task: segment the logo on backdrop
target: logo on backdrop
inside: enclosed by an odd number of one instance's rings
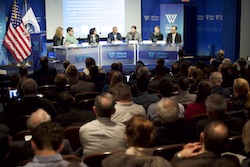
[[[144,15],[144,19],[147,20],[149,20],[150,16],[148,15]]]
[[[167,14],[165,15],[167,19],[169,24],[173,24],[175,21],[177,17],[177,14]]]

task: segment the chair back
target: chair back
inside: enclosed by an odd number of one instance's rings
[[[70,143],[72,149],[75,153],[79,148],[83,147],[82,146],[80,142],[79,134],[79,130],[81,126],[71,126],[67,128],[66,128],[64,132],[65,136],[65,139],[68,139]]]
[[[96,95],[97,96],[101,94],[98,92],[85,92],[83,93],[77,93],[75,96],[75,100],[77,105],[81,100],[91,99],[95,99]]]
[[[31,139],[31,131],[29,130],[21,130],[23,131],[19,131],[15,136],[13,140],[16,141],[27,141]]]
[[[242,136],[240,135],[236,136],[234,136],[229,138],[229,144],[227,149],[226,150],[226,151],[231,152],[238,154],[244,155],[245,154],[244,151],[244,145],[242,141]]]
[[[191,127],[195,127],[196,123],[203,119],[207,119],[208,117],[208,115],[206,114],[200,114],[193,116],[188,122],[188,123]]]
[[[177,152],[183,149],[183,146],[186,144],[182,143],[181,144],[177,144],[169,145],[164,146],[156,147],[153,153],[154,156],[160,156],[164,158],[169,161],[170,161]]]
[[[19,132],[23,130],[28,130],[26,125],[27,119],[28,119],[30,115],[26,115],[18,117],[17,117],[14,121],[10,123],[10,128],[12,136],[14,136]]]
[[[85,99],[87,100],[82,100],[77,104],[78,106],[77,107],[82,110],[92,111],[93,109],[94,104],[95,100],[96,99]]]
[[[55,90],[56,89],[56,85],[41,85],[43,86],[39,86],[37,90],[38,93],[43,93],[44,91],[51,90]]]

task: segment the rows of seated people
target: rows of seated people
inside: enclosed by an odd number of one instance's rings
[[[158,59],[156,67],[151,72],[140,60],[136,64],[135,71],[131,73],[129,82],[125,82],[127,72],[124,71],[121,63],[113,63],[111,66],[111,71],[108,75],[103,68],[96,66],[94,58],[86,58],[86,67],[82,72],[78,72],[77,68],[69,62],[64,62],[65,69],[65,73],[57,73],[55,69],[48,67],[48,58],[41,58],[40,63],[42,67],[29,76],[26,67],[21,67],[19,71],[19,75],[13,75],[20,79],[14,79],[16,84],[13,84],[19,91],[20,96],[16,99],[11,99],[4,111],[1,117],[1,133],[10,135],[14,138],[19,131],[25,129],[20,129],[21,125],[17,124],[19,118],[23,116],[30,117],[36,110],[41,109],[45,111],[50,116],[52,121],[58,123],[65,128],[75,125],[80,126],[79,133],[80,139],[83,149],[81,153],[84,157],[97,152],[115,150],[125,150],[128,146],[134,146],[135,150],[129,148],[125,153],[131,154],[135,154],[139,152],[135,147],[152,147],[182,143],[192,142],[198,140],[203,133],[206,126],[215,121],[220,121],[219,125],[223,126],[228,132],[228,137],[241,135],[243,127],[249,118],[250,104],[249,82],[250,74],[246,67],[246,60],[241,58],[232,64],[229,58],[224,58],[224,52],[219,50],[217,59],[211,61],[209,66],[205,67],[203,62],[197,62],[194,67],[188,60],[182,59],[172,65],[170,70],[165,67],[163,59]],[[138,114],[156,126],[156,130],[150,143],[139,145],[134,145],[124,141],[125,130],[132,118]],[[87,93],[89,92],[96,93],[91,108],[86,109],[80,107],[79,100],[76,100],[79,93]],[[41,92],[42,96],[37,96],[39,88],[45,85],[55,85],[52,90],[45,90]],[[179,156],[186,158],[185,151],[190,151],[195,148],[200,149],[200,145],[190,144],[190,150],[184,150]],[[15,162],[14,167],[19,161],[14,161],[9,151],[5,158],[9,162]],[[44,114],[40,114],[37,119],[42,120]],[[143,136],[139,141],[143,143]],[[197,155],[196,152],[191,155]],[[110,103],[109,107],[105,108]]]

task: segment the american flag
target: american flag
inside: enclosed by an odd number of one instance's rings
[[[4,39],[4,43],[17,61],[19,63],[26,59],[31,53],[31,46],[30,37],[24,26],[23,21],[22,23],[21,13],[18,5],[16,1],[14,1],[14,3],[12,7],[10,22],[7,32]]]

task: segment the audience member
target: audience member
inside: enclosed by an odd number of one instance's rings
[[[217,121],[208,124],[200,135],[200,144],[199,142],[186,144],[183,149],[175,155],[171,161],[172,165],[176,167],[199,167],[209,165],[215,161],[220,155],[223,152],[227,145],[229,140],[229,134],[227,126],[224,123]]]
[[[34,153],[31,146],[31,141],[29,140],[25,141],[16,141],[11,144],[9,152],[6,157],[6,166],[10,167],[14,167],[24,160],[26,160],[32,158],[34,155]],[[37,109],[36,111],[32,113],[27,121],[27,127],[30,131],[34,131],[36,127],[42,123],[51,121],[51,117],[50,116],[47,112],[42,109]],[[68,140],[65,139],[63,140],[64,146],[60,153],[63,155],[66,155],[73,154],[70,144]]]
[[[115,71],[111,77],[110,84],[108,84],[104,85],[103,90],[102,88],[102,92],[110,92],[112,95],[114,90],[115,85],[121,82],[122,82],[123,84],[124,80],[122,73],[118,71]]]
[[[205,74],[201,69],[197,68],[194,70],[192,77],[193,79],[193,84],[190,84],[189,89],[189,93],[197,93],[197,87],[200,81],[204,79],[205,78]]]
[[[161,97],[168,97],[172,96],[173,86],[173,84],[171,80],[169,79],[164,79],[162,80],[161,80],[158,86],[158,87]],[[157,108],[157,103],[155,103],[151,104],[148,108],[147,113],[147,117],[150,119],[148,120],[154,121],[158,121]],[[178,103],[179,109],[179,117],[184,117],[184,108],[182,104]]]
[[[220,157],[215,160],[215,162],[211,162],[211,167],[241,167],[239,160],[236,156],[232,155],[224,155]]]
[[[226,88],[223,88],[221,85],[223,80],[222,78],[222,74],[219,72],[213,72],[209,77],[209,79],[211,82],[213,86],[211,94],[212,92],[212,94],[216,93],[224,97],[225,98],[229,98],[231,93],[229,92],[231,91]]]
[[[126,148],[125,143],[123,139],[125,130],[125,128],[124,124],[120,123],[116,123],[110,120],[111,116],[111,115],[115,113],[115,101],[112,95],[108,93],[104,93],[104,94],[97,96],[95,100],[95,106],[93,107],[93,111],[96,115],[97,119],[82,125],[79,131],[80,140],[83,147],[83,154],[84,156],[88,155],[92,153],[106,151],[121,149],[125,149]]]
[[[174,144],[185,143],[187,142],[194,137],[187,128],[187,127],[184,121],[178,120],[179,118],[179,108],[178,103],[169,98],[162,98],[157,104],[157,111],[159,118],[161,122],[161,125],[157,127],[156,128],[155,136],[153,142],[152,146],[160,146]]]
[[[90,71],[89,71],[92,65],[95,65],[96,67],[96,63],[95,60],[91,57],[89,57],[85,59],[85,66],[86,66],[83,71],[86,75],[87,77],[89,75]],[[104,74],[106,74],[106,72],[103,68],[99,67],[98,68],[98,72]]]
[[[184,105],[187,105],[195,101],[196,96],[195,94],[191,94],[188,92],[189,84],[189,79],[185,77],[181,77],[178,82],[178,94],[174,96],[173,96],[170,98],[178,103],[180,103]]]
[[[247,68],[246,67],[247,63],[246,59],[242,58],[239,58],[237,61],[237,62],[239,65],[240,70],[238,72],[238,77],[243,78],[247,78]]]
[[[52,67],[49,67],[48,64],[48,58],[46,57],[41,57],[40,59],[40,63],[41,67],[38,69],[34,71],[33,75],[33,79],[37,82],[38,86],[40,86],[46,84],[54,84],[54,79],[57,73],[56,69]]]
[[[75,65],[71,64],[66,68],[66,71],[65,71],[68,78],[68,82],[70,86],[71,86],[77,83],[78,81],[77,74],[78,76],[78,71]]]
[[[133,97],[134,104],[135,103],[140,105],[144,105],[143,106],[147,111],[148,106],[153,103],[155,103],[159,101],[159,97],[155,94],[149,94],[147,91],[148,86],[149,84],[149,80],[146,78],[138,78],[137,81],[137,88],[138,92],[137,97]]]
[[[242,139],[244,146],[244,150],[246,153],[246,155],[247,159],[243,160],[242,165],[240,166],[245,167],[250,167],[250,132],[249,134],[250,128],[250,120],[248,120],[244,126],[243,128],[242,135]]]
[[[205,103],[206,98],[211,94],[212,86],[211,82],[207,81],[203,80],[205,81],[201,81],[198,86],[198,91],[195,102],[188,105],[184,114],[185,119],[189,121],[191,118],[197,115],[202,114],[206,114],[207,112],[206,108]]]
[[[19,74],[21,78],[20,77],[20,82],[18,84],[18,93],[19,97],[22,97],[23,95],[23,93],[21,89],[22,82],[28,78],[28,70],[26,66],[21,66],[19,69]]]
[[[78,75],[78,82],[75,84],[71,86],[70,87],[70,88],[73,92],[75,94],[82,92],[91,92],[95,91],[95,84],[91,82],[86,82],[86,74],[83,72],[79,72]]]
[[[32,132],[32,137],[31,146],[34,151],[35,156],[34,157],[32,161],[25,165],[25,167],[31,167],[52,166],[69,167],[73,166],[80,167],[85,167],[86,165],[81,162],[82,163],[75,163],[64,160],[63,159],[60,153],[64,146],[63,142],[64,136],[64,129],[58,124],[51,122],[46,122],[37,126]]]
[[[154,130],[154,128],[153,123],[146,119],[145,117],[141,116],[134,116],[128,123],[126,127],[125,135],[125,139],[129,147],[125,152],[115,153],[111,155],[107,158],[102,161],[102,166],[105,167],[111,167],[115,166],[124,167],[130,166],[128,167],[145,167],[143,166],[152,167],[158,166],[165,167],[170,167],[171,165],[170,163],[161,157],[157,156],[153,156],[153,154],[152,149],[148,148],[153,136]]]
[[[70,94],[67,92],[62,92],[59,97],[58,101],[58,105],[60,108],[61,109],[59,114],[55,117],[55,122],[57,122],[62,126],[66,128],[67,127],[77,125],[82,125],[95,119],[95,116],[93,112],[85,110],[83,110],[79,107],[75,105],[74,97]]]
[[[66,72],[67,67],[71,64],[68,60],[67,60],[65,60],[62,64],[65,70],[65,74]]]
[[[123,83],[119,83],[114,87],[114,91],[113,94],[115,98],[116,102],[115,107],[116,112],[112,115],[111,120],[115,122],[125,123],[125,124],[135,115],[141,115],[146,116],[146,112],[142,105],[135,104],[132,100],[131,91],[130,87],[127,84]]]
[[[199,132],[202,132],[205,126],[210,122],[216,120],[224,122],[228,127],[229,129],[230,136],[240,135],[242,133],[242,129],[244,124],[243,120],[239,118],[231,117],[230,115],[226,114],[226,111],[227,107],[225,98],[217,94],[213,94],[209,96],[208,96],[205,102],[207,113],[209,118],[207,119],[200,120],[196,125],[196,133],[197,135],[201,133]]]

